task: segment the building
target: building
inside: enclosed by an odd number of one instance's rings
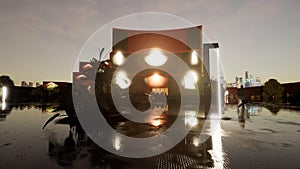
[[[146,30],[148,31],[141,30],[113,29],[113,47],[108,60],[99,62],[97,69],[88,62],[80,62],[79,72],[73,72],[73,81],[75,85],[80,85],[87,89],[92,88],[89,86],[95,86],[95,91],[100,97],[97,99],[110,98],[112,89],[118,89],[120,94],[126,93],[128,88],[131,96],[136,98],[130,101],[134,104],[138,104],[149,99],[150,94],[155,96],[165,95],[169,99],[178,100],[180,97],[180,91],[178,85],[182,85],[187,92],[193,93],[194,90],[199,89],[199,93],[203,111],[207,112],[210,109],[211,89],[209,70],[209,49],[219,47],[217,43],[207,44],[202,44],[202,26],[201,26],[171,30]],[[148,69],[141,71],[136,74],[131,72],[116,72],[118,67],[123,66],[131,57],[135,57],[137,67],[141,65],[150,67]],[[171,74],[164,70],[170,68],[170,63],[174,62],[175,58],[178,58],[191,70],[186,72],[181,71],[185,67],[178,67],[181,65],[172,64],[173,73]],[[92,77],[96,74],[89,74],[97,71],[96,79]],[[175,79],[180,79],[178,84]]]
[[[263,97],[262,95],[264,86],[251,86],[253,87],[245,88],[244,89],[244,95],[248,102],[259,102],[263,101]],[[283,83],[282,86],[284,88],[282,100],[284,103],[288,103],[292,100],[291,99],[295,94],[300,93],[300,82],[297,82],[293,83]],[[228,86],[226,89],[226,97],[225,95],[227,102],[225,103],[233,104],[237,104],[238,102],[238,96],[237,96],[239,88],[235,87]]]
[[[253,74],[249,74],[249,72],[247,71],[245,71],[245,75],[243,79],[243,77],[236,76],[234,80],[234,82],[230,83],[228,83],[227,87],[235,87],[240,88],[242,84],[244,87],[245,88],[259,86],[263,85],[261,83],[260,77],[256,77],[254,80],[254,76]]]

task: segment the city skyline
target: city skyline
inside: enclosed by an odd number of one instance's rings
[[[1,58],[0,71],[1,75],[9,75],[16,85],[20,85],[22,81],[32,82],[53,81],[72,81],[72,73],[77,64],[76,60],[80,50],[89,37],[101,27],[113,20],[126,15],[143,12],[156,12],[169,13],[183,18],[196,25],[203,25],[205,35],[213,42],[218,42],[220,46],[220,55],[223,61],[226,82],[232,82],[237,74],[242,74],[246,70],[261,77],[262,83],[271,78],[275,78],[282,83],[300,81],[300,75],[295,71],[300,60],[298,56],[299,50],[298,46],[300,37],[298,32],[300,25],[297,21],[300,19],[300,13],[297,9],[299,1],[267,1],[245,2],[235,1],[217,2],[197,1],[151,1],[151,3],[147,1],[90,1],[83,3],[77,1],[67,2],[41,1],[37,2],[27,1],[12,1],[0,1],[0,10]],[[94,49],[96,54],[98,49]]]

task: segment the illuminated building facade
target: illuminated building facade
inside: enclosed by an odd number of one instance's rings
[[[118,88],[121,96],[124,89],[129,89],[129,94],[132,104],[138,104],[144,102],[148,102],[150,96],[156,95],[156,98],[167,96],[168,101],[180,102],[180,92],[178,84],[182,86],[186,92],[194,93],[194,91],[199,89],[200,101],[200,106],[205,114],[209,111],[211,100],[211,84],[209,71],[210,67],[209,60],[209,50],[213,48],[218,48],[218,44],[203,44],[202,39],[202,25],[194,27],[170,30],[157,30],[145,31],[141,30],[113,29],[113,48],[109,55],[108,60],[99,61],[97,65],[87,62],[80,62],[79,72],[73,72],[73,84],[78,85],[85,86],[86,89],[91,92],[95,91],[96,96],[98,101],[99,107],[107,111],[114,111],[111,104],[101,105],[101,99],[105,102],[111,99],[111,88]],[[131,56],[142,58],[139,63],[131,66],[148,65],[149,68],[135,74],[124,71],[120,71],[116,72],[117,68],[123,65]],[[168,62],[172,61],[174,57],[178,58],[191,70],[187,72],[182,71],[181,65],[172,65],[172,67],[178,69],[176,73],[171,74],[163,70],[163,66]],[[179,83],[174,79],[180,79]],[[96,72],[96,80],[94,77]]]
[[[178,85],[184,85],[183,86],[185,90],[192,93],[193,90],[199,89],[199,94],[203,103],[202,107],[209,109],[210,99],[210,81],[208,72],[209,64],[208,52],[210,48],[215,48],[219,45],[215,44],[202,45],[202,26],[172,30],[150,31],[133,30],[117,29],[113,29],[113,48],[108,61],[102,62],[108,64],[100,64],[99,70],[96,79],[96,90],[102,97],[106,95],[109,97],[112,87],[123,89],[129,88],[130,96],[132,96],[131,102],[134,104],[149,100],[148,95],[154,95],[158,97],[162,95],[174,101],[180,99],[180,91]],[[145,64],[151,67],[134,75],[127,72],[114,72],[116,68],[124,63],[128,57],[133,56],[135,57],[142,58],[140,65]],[[186,72],[180,71],[182,68],[177,65],[171,65],[178,70],[177,73],[169,74],[161,68],[167,62],[172,61],[173,57],[178,57],[183,63],[189,67],[190,71]],[[178,84],[174,79],[181,79],[180,84]],[[113,79],[113,72],[117,76]],[[206,52],[206,56],[202,54]]]

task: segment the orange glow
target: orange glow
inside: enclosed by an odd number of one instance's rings
[[[149,123],[152,125],[156,127],[160,126],[162,124],[161,120],[153,120]]]
[[[153,74],[153,75],[146,78],[145,80],[147,85],[149,85],[151,87],[161,87],[165,86],[168,80],[167,78],[156,73]]]
[[[162,116],[154,116],[148,120],[148,123],[153,126],[156,127],[158,127],[163,126],[166,122],[166,120],[162,119]]]

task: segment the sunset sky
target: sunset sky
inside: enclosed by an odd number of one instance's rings
[[[181,17],[196,25],[202,25],[206,35],[213,42],[220,42],[220,52],[223,62],[226,81],[232,82],[235,76],[244,76],[244,71],[248,70],[250,74],[261,77],[263,82],[272,77],[277,79],[281,82],[291,82],[300,81],[299,65],[300,61],[300,21],[300,0],[289,0],[285,1],[273,0],[242,1],[238,0],[211,1],[199,0],[115,0],[106,1],[102,0],[92,0],[82,1],[78,0],[66,1],[55,0],[51,1],[42,0],[38,1],[28,0],[1,0],[0,5],[0,75],[9,75],[18,86],[23,81],[41,82],[45,80],[71,82],[73,70],[80,50],[91,35],[101,27],[110,22],[126,15],[144,12],[160,12],[167,13]]]

